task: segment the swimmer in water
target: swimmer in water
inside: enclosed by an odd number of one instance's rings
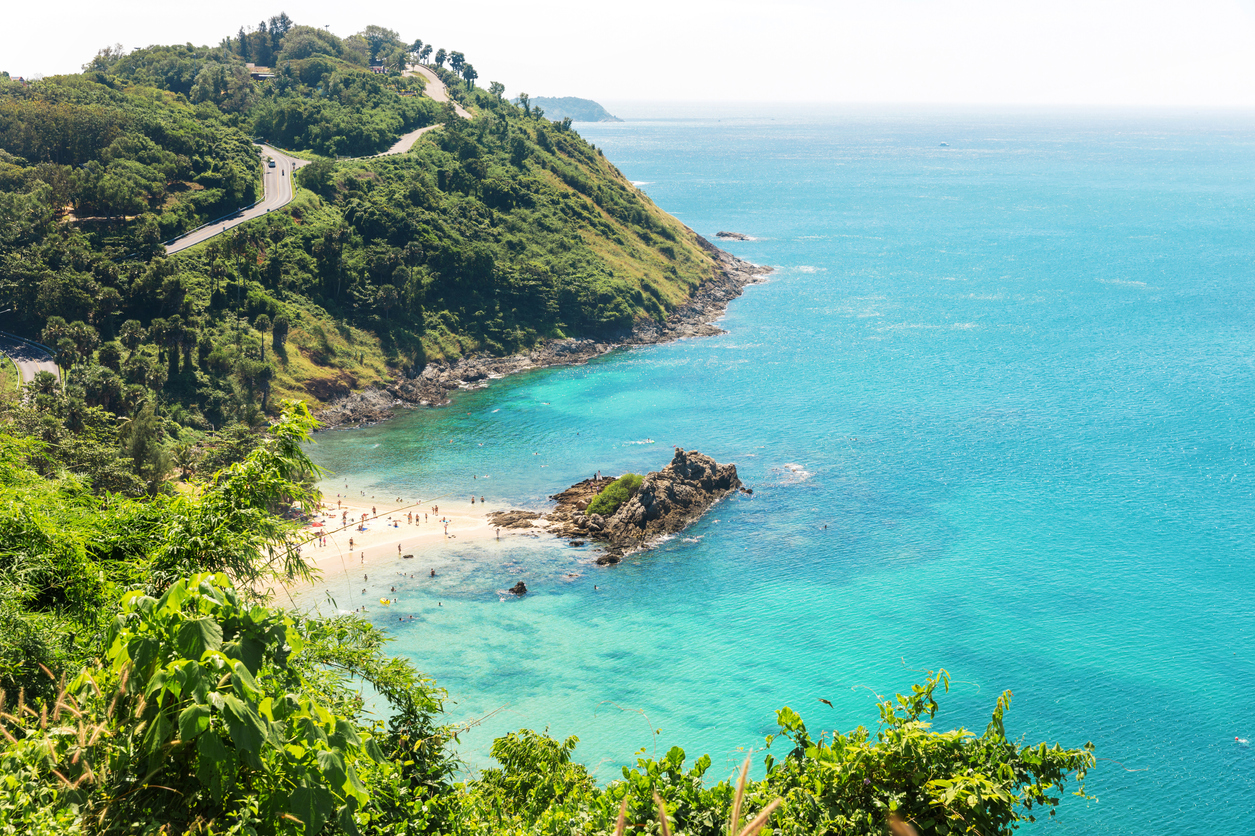
[[[1235,736],[1234,741],[1240,745],[1245,746],[1249,744],[1249,740],[1244,738],[1240,738]]]

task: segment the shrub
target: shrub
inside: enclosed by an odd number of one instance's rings
[[[634,495],[642,483],[643,478],[640,474],[629,473],[620,477],[602,490],[589,504],[587,510],[588,514],[599,514],[606,518],[612,515],[620,506]]]

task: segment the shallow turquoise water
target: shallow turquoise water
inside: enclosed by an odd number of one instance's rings
[[[523,508],[591,473],[658,469],[676,444],[736,463],[755,496],[724,502],[683,537],[611,570],[588,565],[589,551],[525,539],[450,549],[437,580],[403,581],[397,596],[422,619],[396,629],[397,647],[450,691],[454,719],[489,718],[464,737],[464,757],[479,766],[494,735],[526,725],[582,738],[577,754],[608,779],[642,747],[708,752],[725,772],[772,729],[775,708],[792,705],[816,728],[847,728],[875,721],[875,694],[907,689],[923,669],[946,666],[956,681],[937,721],[982,730],[1000,690],[1014,690],[1008,733],[1076,745],[1092,739],[1101,760],[1088,785],[1100,802],[1069,801],[1045,833],[1243,833],[1251,812],[1255,754],[1232,739],[1253,736],[1252,685],[1255,375],[1252,370],[1255,116],[1248,114],[1113,114],[861,110],[809,114],[719,114],[581,126],[581,130],[660,204],[705,236],[729,228],[760,239],[725,247],[778,271],[730,306],[723,336],[619,353],[582,367],[539,371],[458,396],[450,409],[408,414],[380,428],[320,435],[315,456],[355,489],[411,496],[474,492]],[[499,593],[521,577],[534,592],[517,602]]]

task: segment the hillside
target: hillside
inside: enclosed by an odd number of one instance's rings
[[[574,97],[531,97],[530,102],[533,107],[542,109],[546,117],[552,120],[570,119],[575,122],[617,122],[624,121],[611,114],[600,104],[592,100]],[[518,98],[515,103],[521,103]]]
[[[565,337],[608,339],[642,323],[661,323],[720,269],[701,240],[630,184],[605,156],[560,122],[504,100],[502,84],[476,87],[474,69],[461,53],[406,43],[380,26],[345,39],[282,18],[211,47],[174,46],[98,54],[81,75],[46,78],[29,84],[0,77],[0,308],[12,307],[5,327],[53,346],[68,381],[56,413],[71,417],[92,409],[127,418],[143,407],[155,411],[168,447],[186,442],[202,451],[205,433],[274,413],[276,396],[301,397],[315,406],[364,386],[416,374],[430,363],[479,354],[502,356]],[[261,138],[307,158],[293,204],[169,258],[160,242],[260,198],[260,164],[252,141]],[[424,81],[406,68],[424,55],[472,119],[424,95]],[[409,130],[435,124],[406,154],[369,159]]]

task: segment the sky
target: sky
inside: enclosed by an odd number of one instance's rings
[[[600,0],[461,0],[455,3],[347,3],[342,0],[274,0],[273,6],[232,0],[196,3],[144,0],[64,0],[51,7],[38,3],[9,4],[0,36],[0,70],[26,76],[76,72],[102,47],[119,42],[127,49],[161,43],[212,43],[282,11],[299,23],[326,27],[344,37],[373,23],[397,30],[403,38],[463,51],[476,68],[480,84],[503,81],[509,95],[578,96],[604,101],[790,102],[1255,107],[1255,0],[797,0],[775,3],[734,0]]]

